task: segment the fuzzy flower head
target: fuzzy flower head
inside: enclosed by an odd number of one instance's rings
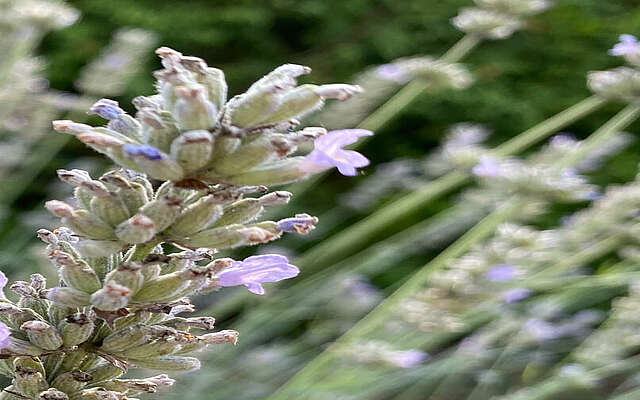
[[[227,287],[245,285],[249,291],[255,294],[263,295],[266,292],[261,284],[269,282],[275,282],[296,277],[300,271],[296,266],[289,264],[286,257],[279,255],[260,255],[249,257],[242,261],[234,261],[229,268],[226,268],[217,274],[217,279],[216,283],[218,286]]]
[[[335,166],[340,173],[346,176],[355,176],[357,173],[357,169],[369,165],[369,160],[361,154],[355,151],[342,148],[356,142],[360,137],[373,135],[372,131],[360,129],[333,130],[318,138],[314,142],[314,149],[311,153],[307,155],[302,165],[303,170],[310,173],[319,172]]]
[[[637,38],[633,35],[628,34],[624,34],[619,37],[619,42],[613,48],[609,50],[609,54],[613,56],[620,56],[624,57],[627,62],[636,66],[640,66],[640,43]]]

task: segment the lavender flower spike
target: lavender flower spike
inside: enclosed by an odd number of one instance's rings
[[[373,135],[372,131],[360,129],[333,130],[318,138],[314,142],[314,149],[311,153],[307,155],[301,167],[305,172],[314,173],[322,171],[332,167],[337,167],[340,173],[346,176],[355,176],[358,168],[369,165],[369,160],[361,154],[352,150],[345,150],[342,148],[356,142],[360,137]]]
[[[289,264],[286,257],[279,255],[259,255],[249,257],[242,261],[234,261],[230,267],[225,269],[218,273],[216,282],[218,286],[226,287],[243,285],[247,287],[250,292],[261,295],[265,293],[262,283],[271,282],[277,282],[281,280],[293,278],[299,274],[299,270],[296,266]]]
[[[620,42],[615,45],[610,51],[609,49],[609,54],[615,56],[636,55],[640,55],[640,43],[636,37],[632,35],[628,34],[624,34],[619,37]]]
[[[115,101],[107,99],[101,99],[94,104],[89,110],[86,114],[95,114],[105,119],[110,120],[118,119],[121,115],[125,113],[123,109],[119,107],[119,104]]]

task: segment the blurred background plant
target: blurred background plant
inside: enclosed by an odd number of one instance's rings
[[[637,303],[637,165],[640,160],[634,109],[598,130],[621,106],[591,96],[584,79],[589,71],[618,67],[623,60],[606,55],[621,33],[638,33],[640,10],[634,0],[562,0],[542,14],[527,17],[525,27],[508,40],[471,41],[447,21],[473,5],[472,0],[342,1],[191,1],[180,5],[168,0],[67,1],[54,18],[11,11],[33,7],[32,2],[3,0],[3,26],[0,92],[2,129],[3,221],[0,243],[2,269],[18,278],[50,268],[33,241],[34,227],[51,227],[39,205],[48,198],[65,198],[64,190],[53,177],[56,169],[82,166],[97,174],[108,167],[83,146],[49,134],[48,120],[71,114],[77,121],[92,100],[109,95],[131,112],[130,98],[153,90],[149,70],[157,68],[148,56],[155,41],[197,55],[225,71],[231,87],[242,89],[283,61],[313,66],[312,81],[353,81],[368,90],[361,98],[330,107],[313,121],[329,128],[373,124],[377,135],[361,150],[375,163],[354,182],[330,174],[321,187],[293,185],[290,190],[299,195],[286,212],[304,210],[321,217],[318,229],[303,239],[292,237],[279,242],[277,252],[289,254],[303,270],[300,280],[282,291],[273,291],[262,305],[243,292],[224,299],[214,296],[197,305],[243,333],[238,347],[210,353],[205,369],[182,378],[174,395],[184,398],[274,398],[345,399],[488,399],[509,393],[509,399],[632,398],[637,391],[637,318],[632,311]],[[433,58],[412,58],[425,54],[464,57],[462,66],[444,68],[453,88],[417,87],[416,64],[423,72],[443,71]],[[403,290],[386,301],[327,352],[322,351],[399,288]],[[475,5],[488,8],[521,0],[479,0]],[[557,136],[541,150],[532,146],[567,128],[572,134]],[[475,19],[468,9],[453,23],[460,28]],[[299,370],[303,371],[278,393],[277,389]],[[580,141],[592,133],[607,140]],[[62,2],[41,1],[52,7],[62,7]],[[274,246],[263,246],[258,252],[272,252]],[[617,189],[604,189],[612,184],[627,184]],[[498,157],[523,153],[522,158]]]

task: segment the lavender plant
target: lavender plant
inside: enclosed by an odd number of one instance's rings
[[[600,197],[574,169],[590,169],[601,155],[602,146],[617,142],[618,133],[640,116],[636,95],[626,92],[621,96],[617,89],[628,88],[632,81],[618,84],[630,74],[591,73],[589,77],[590,87],[600,95],[631,103],[580,144],[562,135],[555,139],[551,146],[527,162],[501,157],[498,151],[487,151],[475,145],[461,149],[460,155],[474,154],[475,162],[455,164],[459,158],[448,158],[448,167],[470,172],[499,197],[495,210],[438,256],[428,263],[390,297],[271,397],[275,399],[288,399],[308,393],[314,398],[368,398],[373,395],[404,400],[415,398],[463,398],[475,400],[488,398],[529,399],[580,398],[632,398],[636,387],[637,349],[634,339],[618,333],[635,329],[635,320],[628,311],[635,301],[637,268],[635,228],[637,204],[637,180],[621,187],[611,187]],[[519,221],[539,214],[550,199],[557,201],[597,199],[590,207],[564,219],[559,228],[546,230],[503,223]],[[390,345],[393,351],[423,350],[432,356],[422,365],[416,361],[411,372],[394,372],[384,360]],[[624,47],[624,58],[639,51],[627,35],[611,53],[618,53]],[[598,326],[606,316],[593,308],[608,309],[609,301],[628,294],[630,298],[615,300],[609,323]],[[357,363],[367,362],[366,372],[353,373],[347,384],[345,378]],[[322,377],[323,385],[308,386],[312,377]],[[360,354],[365,349],[372,349],[369,356]]]
[[[134,99],[138,112],[135,118],[127,114],[112,100],[101,99],[88,111],[109,120],[107,127],[95,127],[70,121],[54,121],[55,129],[72,134],[94,149],[108,156],[125,169],[109,171],[96,180],[83,170],[58,170],[59,179],[74,187],[74,204],[53,200],[45,205],[64,225],[52,232],[42,229],[37,234],[47,245],[48,257],[59,270],[60,285],[49,288],[43,276],[32,274],[30,282],[18,281],[10,286],[19,298],[14,302],[2,296],[0,371],[14,380],[1,394],[4,398],[56,399],[124,399],[172,385],[174,381],[165,374],[142,379],[120,379],[130,366],[164,372],[196,370],[201,364],[193,354],[211,345],[237,342],[239,333],[229,330],[200,334],[214,329],[214,318],[179,316],[195,310],[187,297],[231,286],[245,286],[252,293],[265,294],[263,284],[296,277],[300,271],[283,256],[273,254],[252,256],[240,261],[215,256],[219,250],[271,242],[287,232],[304,234],[315,228],[318,219],[305,213],[276,221],[258,221],[264,208],[286,204],[292,195],[285,191],[270,191],[267,186],[298,180],[336,166],[344,175],[353,175],[369,161],[361,154],[343,147],[372,132],[363,130],[331,131],[313,127],[295,131],[296,119],[320,107],[328,97],[345,100],[361,90],[354,85],[297,85],[295,78],[311,71],[308,67],[290,64],[281,66],[255,83],[247,92],[226,101],[227,88],[222,71],[208,66],[202,59],[188,57],[168,48],[157,49],[165,69],[156,72],[158,94]],[[300,143],[313,141],[315,149],[306,156],[289,157]],[[165,181],[155,189],[150,179]]]

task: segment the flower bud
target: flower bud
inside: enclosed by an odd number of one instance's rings
[[[182,204],[182,200],[177,197],[161,197],[146,204],[139,212],[153,221],[157,232],[161,232],[169,227],[176,219],[180,213],[180,211]]]
[[[47,382],[42,373],[35,369],[31,368],[26,368],[21,366],[17,366],[14,371],[14,384],[17,390],[22,394],[31,398],[36,397],[41,392],[49,388]]]
[[[175,296],[180,294],[191,285],[191,280],[200,280],[206,278],[207,270],[200,267],[196,267],[191,269],[182,271],[178,271],[168,274],[160,276],[153,280],[145,282],[144,286],[138,292],[133,298],[134,301],[140,303],[147,303],[156,301],[173,300]]]
[[[118,197],[109,193],[105,196],[94,196],[90,202],[90,211],[97,216],[103,221],[112,226],[115,226],[124,221],[130,217],[129,210],[123,201]]]
[[[52,382],[52,386],[68,394],[73,394],[80,390],[90,382],[92,381],[92,376],[85,372],[79,370],[75,370],[58,375]]]
[[[203,85],[197,84],[192,84],[188,86],[180,86],[175,89],[175,93],[178,98],[175,104],[173,115],[179,128],[183,131],[192,130],[205,130],[213,128],[216,124],[218,111],[216,107],[207,97],[207,90]]]
[[[315,229],[315,225],[319,222],[317,217],[313,217],[308,214],[297,214],[292,218],[288,218],[278,221],[277,225],[277,229],[285,232],[303,234],[308,234],[311,230]]]
[[[204,130],[192,130],[184,133],[173,141],[171,145],[171,155],[173,159],[177,161],[186,173],[193,172],[207,165],[213,151],[213,145],[214,141],[211,132]]]
[[[183,171],[179,164],[173,160],[165,153],[154,147],[147,145],[130,144],[123,147],[123,151],[125,155],[135,162],[136,166],[133,169],[145,172],[151,177],[160,180],[176,181],[183,178]]]
[[[222,331],[216,332],[203,335],[199,337],[203,341],[208,344],[218,344],[229,343],[235,346],[238,340],[239,334],[236,330],[224,330]]]
[[[168,337],[157,339],[149,339],[147,343],[143,343],[139,345],[126,350],[122,352],[123,358],[144,359],[168,355],[173,353],[179,349],[180,345],[178,341],[174,338]]]
[[[214,329],[215,319],[211,317],[199,317],[187,318],[175,317],[168,320],[163,321],[163,325],[177,329],[183,331],[188,331],[192,329],[197,329],[210,330]]]
[[[212,227],[212,228],[235,224],[243,224],[254,220],[261,214],[264,209],[260,200],[256,198],[247,198],[235,202],[223,208],[223,214]]]
[[[225,182],[238,186],[263,185],[269,186],[282,185],[299,180],[309,175],[309,173],[300,168],[302,163],[306,157],[291,157],[281,160],[275,161],[235,175],[225,178]]]
[[[280,237],[282,233],[281,230],[279,233],[275,228],[274,230],[275,226],[271,227],[261,226],[256,225],[242,229],[239,229],[238,232],[242,234],[245,238],[245,245],[253,245],[265,243],[272,241]],[[264,226],[264,223],[259,224]]]
[[[169,111],[145,108],[140,110],[137,116],[143,123],[143,130],[144,142],[163,151],[169,151],[172,141],[180,135],[180,132],[175,125],[173,118]]]
[[[44,351],[43,349],[35,345],[28,341],[9,336],[9,343],[6,347],[2,348],[7,352],[14,354],[37,356],[41,355]]]
[[[78,169],[67,170],[63,169],[58,169],[57,172],[59,179],[66,183],[76,187],[80,185],[85,182],[91,181],[92,179],[88,172]]]
[[[73,307],[83,307],[91,304],[90,300],[90,296],[88,293],[69,287],[55,287],[46,291],[45,292],[45,296],[48,300],[62,306]]]
[[[228,113],[227,119],[230,125],[240,128],[250,128],[258,125],[276,111],[281,102],[281,98],[284,93],[295,86],[295,81],[287,79],[276,79],[272,82],[261,84],[256,83],[245,93],[239,96],[232,98],[227,105]]]
[[[130,398],[128,398],[124,395],[118,392],[113,391],[109,391],[101,387],[86,389],[80,391],[81,399],[92,400],[126,400]],[[131,400],[138,400],[136,399],[129,399]]]
[[[200,361],[196,358],[192,357],[172,356],[162,356],[162,357],[140,360],[131,360],[133,364],[140,368],[163,371],[192,371],[200,369]]]
[[[589,87],[594,93],[607,99],[629,102],[637,100],[640,92],[640,71],[627,67],[620,67],[606,71],[594,71],[589,73],[587,79],[587,83]]]
[[[52,388],[50,388],[38,394],[38,400],[69,400],[69,398],[67,394],[59,390]]]
[[[113,239],[113,230],[110,226],[91,214],[86,210],[75,210],[69,205],[60,201],[53,200],[45,203],[46,209],[56,216],[62,218],[62,222],[67,225],[77,233],[95,239]]]
[[[20,329],[26,332],[30,342],[39,347],[46,350],[55,350],[61,347],[63,343],[63,339],[54,327],[43,321],[32,320],[24,323],[20,326]]]
[[[76,260],[67,253],[58,250],[54,250],[49,254],[49,258],[53,260],[60,268],[60,274],[64,282],[69,286],[75,289],[83,291],[87,293],[92,293],[101,288],[102,286],[101,282],[93,269],[84,261],[80,259]]]
[[[453,25],[458,29],[469,34],[477,35],[491,39],[505,39],[522,27],[522,22],[516,17],[498,12],[490,9],[484,9],[473,7],[467,7],[462,9],[458,15],[452,19]]]
[[[42,363],[38,358],[34,357],[25,356],[21,356],[13,359],[13,364],[14,370],[20,369],[25,370],[30,370],[34,372],[39,372],[42,376],[46,376],[45,368]]]
[[[78,251],[82,257],[93,258],[97,258],[106,257],[122,250],[123,246],[121,243],[116,242],[112,241],[100,240],[84,240],[77,242],[74,246]]]
[[[91,369],[87,371],[93,378],[92,383],[97,383],[109,380],[116,378],[120,376],[124,373],[121,369],[116,367],[109,363],[105,363]]]
[[[105,311],[114,311],[127,306],[131,298],[132,292],[130,289],[113,281],[108,281],[103,288],[95,292],[91,297],[91,302],[97,309]]]
[[[138,292],[138,291],[143,285],[145,279],[141,270],[142,268],[141,264],[133,262],[128,263],[122,263],[114,270],[109,273],[105,278],[105,282],[114,282],[131,290],[132,295]]]
[[[64,347],[70,347],[78,345],[85,342],[91,337],[94,328],[94,324],[90,318],[85,314],[81,313],[77,313],[68,316],[67,318],[60,323],[58,329],[62,337]]]
[[[115,332],[105,338],[100,348],[104,351],[109,353],[114,352],[120,352],[134,346],[136,346],[146,341],[147,338],[150,337],[150,332],[149,327],[141,323],[130,326]]]
[[[246,238],[236,229],[227,226],[223,227],[209,229],[196,233],[188,237],[189,238],[180,239],[180,244],[191,247],[205,247],[218,249],[235,247],[243,244]]]
[[[218,203],[217,199],[212,194],[201,198],[195,202],[187,206],[181,213],[173,224],[168,229],[167,234],[172,237],[182,237],[197,232],[210,226],[217,221],[222,214],[222,208]]]
[[[152,219],[144,215],[137,214],[117,226],[115,230],[115,233],[119,239],[126,243],[133,244],[143,243],[152,239],[157,232],[156,225]]]

